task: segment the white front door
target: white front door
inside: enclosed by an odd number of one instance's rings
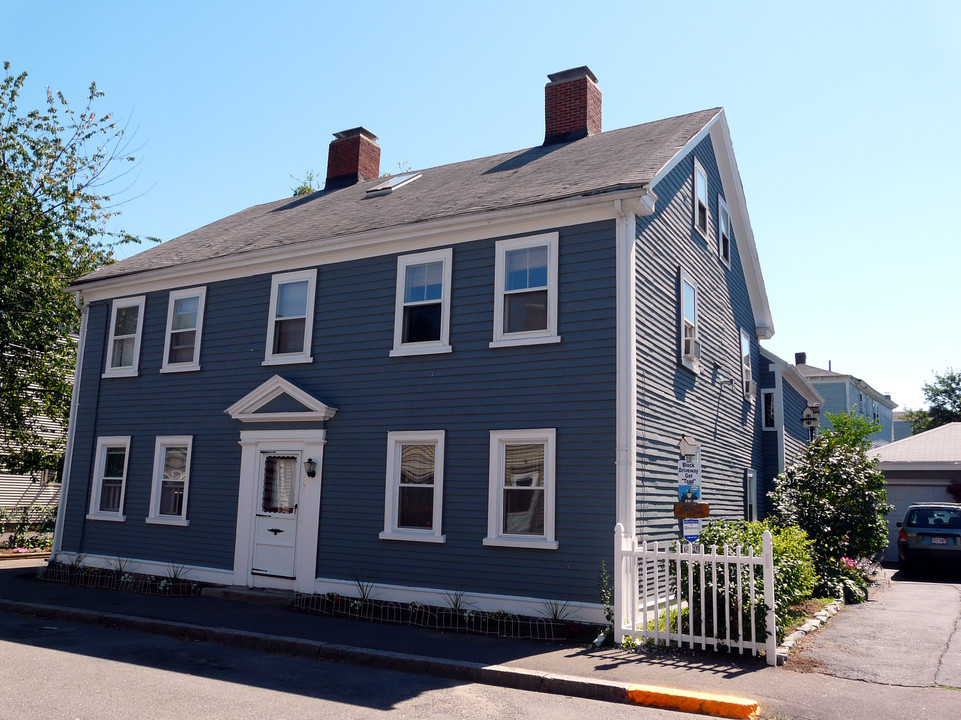
[[[254,526],[254,543],[251,570],[252,574],[291,578],[295,577],[295,566],[299,493],[301,474],[301,457],[299,452],[271,451],[260,452],[259,489]]]
[[[234,561],[234,585],[294,590],[300,592],[313,592],[316,575],[317,553],[325,430],[319,429],[240,431],[241,454]],[[306,475],[304,463],[308,458],[316,465],[314,477]]]

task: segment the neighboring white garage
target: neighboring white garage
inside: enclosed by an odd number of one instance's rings
[[[908,505],[919,502],[956,502],[946,489],[952,481],[961,481],[961,422],[955,422],[886,445],[869,452],[869,456],[878,458],[888,486],[888,500],[895,507],[887,517],[889,532],[889,546],[884,556],[885,560],[897,561],[896,541],[898,532],[896,523],[902,520]]]

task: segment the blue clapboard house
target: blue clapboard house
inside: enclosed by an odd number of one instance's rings
[[[764,365],[757,343],[774,329],[725,113],[717,108],[602,133],[600,92],[592,71],[584,67],[548,76],[545,141],[527,149],[381,178],[377,137],[363,127],[337,133],[330,146],[325,189],[257,205],[78,279],[69,288],[82,304],[82,335],[55,554],[106,567],[122,556],[135,571],[159,573],[181,564],[196,581],[314,593],[355,593],[355,579],[373,583],[376,598],[442,604],[445,592],[458,591],[477,608],[539,615],[544,599],[568,601],[581,617],[601,618],[597,583],[602,561],[612,568],[614,524],[648,539],[675,539],[680,438],[697,445],[702,497],[713,518],[749,515],[764,462],[758,382]]]

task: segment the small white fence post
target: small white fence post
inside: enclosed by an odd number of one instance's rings
[[[762,548],[764,595],[764,602],[767,607],[766,624],[768,635],[766,640],[765,649],[767,664],[776,666],[777,641],[775,609],[774,566],[772,536],[769,530],[765,530],[762,536]]]
[[[624,546],[625,529],[621,523],[617,523],[614,530],[614,565],[612,569],[614,576],[614,589],[612,606],[613,616],[612,620],[614,636],[614,640],[619,646],[623,641],[624,634],[623,630],[625,611],[633,605],[627,600],[627,593],[631,590],[627,587]],[[631,560],[637,562],[632,553]],[[635,587],[634,592],[638,592]]]

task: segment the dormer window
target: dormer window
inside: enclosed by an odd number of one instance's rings
[[[693,163],[694,163],[694,187],[693,220],[695,229],[706,239],[708,236],[709,218],[708,199],[708,178],[706,172],[695,156]]]

